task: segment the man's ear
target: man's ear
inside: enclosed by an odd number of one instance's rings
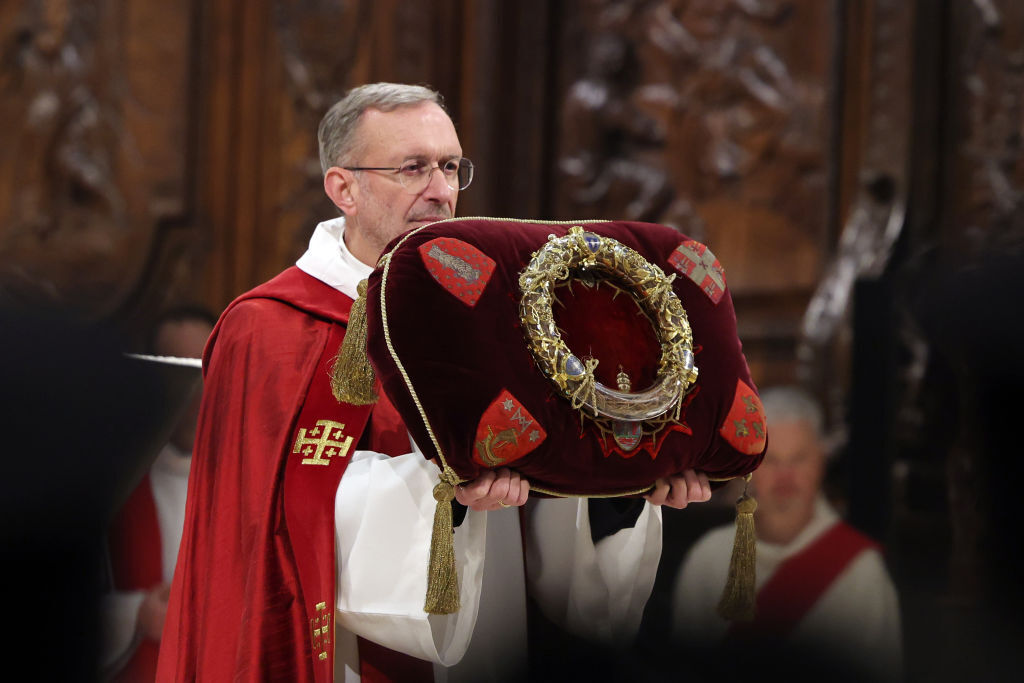
[[[324,176],[324,188],[327,195],[336,206],[348,217],[357,213],[356,206],[356,200],[358,196],[358,191],[353,172],[335,166],[328,169]]]

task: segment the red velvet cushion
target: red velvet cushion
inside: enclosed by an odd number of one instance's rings
[[[367,299],[368,353],[386,392],[428,458],[436,457],[435,438],[447,462],[464,479],[476,478],[484,467],[509,466],[521,472],[536,489],[566,494],[620,494],[649,487],[656,479],[694,467],[715,479],[745,475],[759,465],[766,443],[764,418],[737,335],[734,310],[718,263],[706,248],[667,226],[629,222],[586,223],[583,230],[618,240],[675,278],[672,288],[686,311],[692,330],[698,380],[684,400],[681,419],[628,451],[575,409],[537,365],[525,339],[519,315],[519,274],[551,235],[564,236],[572,225],[473,219],[462,219],[434,224],[408,233],[388,246],[389,264],[379,266],[370,278]],[[556,288],[555,320],[574,355],[598,358],[597,381],[615,389],[619,366],[629,374],[634,392],[648,388],[657,373],[660,348],[654,329],[631,296],[603,284],[591,289],[578,282]]]

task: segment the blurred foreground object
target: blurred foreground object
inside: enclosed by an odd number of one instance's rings
[[[167,438],[175,417],[169,389],[175,382],[154,365],[125,357],[121,338],[108,329],[63,318],[22,312],[0,311],[0,381],[6,442],[4,448],[7,466],[0,494],[0,515],[5,521],[1,546],[6,569],[3,598],[18,626],[15,637],[6,639],[10,661],[32,667],[25,680],[94,680],[99,638],[98,602],[102,584],[102,534],[112,514],[154,458],[159,445]]]

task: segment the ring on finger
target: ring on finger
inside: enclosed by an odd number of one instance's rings
[[[503,508],[507,508],[512,507],[509,505],[504,503],[503,501],[504,499],[497,501],[500,507],[501,506]]]

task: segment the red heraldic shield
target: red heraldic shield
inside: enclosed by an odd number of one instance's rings
[[[720,301],[725,291],[726,285],[723,268],[718,260],[707,246],[694,240],[687,240],[678,245],[668,259],[671,265],[698,285],[705,294],[716,304]]]
[[[508,390],[504,388],[483,414],[478,425],[474,445],[473,459],[479,464],[489,468],[503,466],[522,457],[537,448],[546,438],[546,432],[520,402]]]
[[[736,390],[731,408],[720,429],[720,433],[736,450],[749,455],[758,455],[764,450],[766,442],[766,420],[761,401],[753,389],[741,380],[737,380]]]
[[[419,246],[420,255],[428,271],[445,289],[470,306],[475,306],[486,286],[495,268],[495,261],[473,246],[463,241],[453,238],[439,237]]]

